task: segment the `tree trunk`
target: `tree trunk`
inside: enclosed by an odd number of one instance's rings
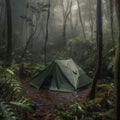
[[[37,31],[39,23],[40,15],[37,17],[36,16],[37,22],[35,23],[35,27],[33,26],[29,26],[31,27],[31,31],[27,41],[25,47],[21,56],[20,62],[22,62],[24,57],[25,57],[26,52],[28,49],[30,45],[31,47],[31,54],[32,52],[32,45],[33,41],[35,38],[34,39],[36,32],[37,34]],[[27,21],[26,23],[26,30],[27,30]],[[27,35],[27,31],[26,31],[26,35]],[[33,25],[33,20],[32,23]],[[27,38],[27,36],[25,37]],[[26,20],[26,19],[25,18],[25,20]],[[40,29],[40,31],[41,31],[41,30]],[[38,36],[37,35],[37,37],[38,37]]]
[[[6,7],[7,21],[7,45],[6,58],[6,63],[5,64],[7,67],[11,65],[12,59],[12,22],[11,9],[10,0],[6,0],[5,3],[6,1]]]
[[[110,23],[111,29],[111,33],[113,44],[114,45],[115,45],[114,41],[114,37],[113,24],[113,0],[110,0],[110,21],[111,19]],[[115,47],[114,46],[114,48],[115,48]]]
[[[78,11],[76,11],[76,18],[75,23],[73,28],[74,32],[75,33],[77,29],[78,23]]]
[[[0,21],[1,23],[2,16],[4,5],[4,1],[3,0],[1,1],[0,12]]]
[[[80,22],[81,24],[82,29],[83,33],[83,35],[86,42],[87,40],[85,32],[84,27],[84,26],[81,15],[80,3],[79,0],[77,0],[78,9]]]
[[[97,42],[98,54],[98,61],[95,75],[93,79],[93,81],[91,89],[89,96],[90,99],[94,99],[95,98],[96,88],[97,81],[99,77],[101,69],[102,61],[102,15],[101,4],[101,0],[97,0],[97,33],[96,38]]]
[[[32,44],[32,40],[37,30],[38,25],[38,21],[35,26],[35,29],[33,31],[33,26],[31,26],[31,33],[26,43],[25,47],[23,51],[23,55],[22,53],[21,58],[20,62],[22,62],[24,57],[25,57],[26,52],[30,44],[30,41]],[[39,18],[38,19],[39,21]],[[27,26],[26,25],[26,27],[27,27]],[[31,49],[32,49],[32,48],[31,47]]]
[[[120,109],[120,92],[119,94],[120,90],[120,73],[119,75],[120,71],[120,1],[119,0],[115,0],[116,4],[116,10],[118,21],[118,26],[119,30],[118,28],[119,32],[118,30],[119,36],[118,37],[116,50],[115,54],[115,58],[114,71],[114,78],[116,85],[116,92],[117,96],[116,105],[117,103],[116,110],[116,120],[119,120],[120,118],[119,119]]]
[[[66,44],[66,29],[67,25],[66,27],[67,23],[67,20],[69,15],[71,11],[71,7],[70,5],[70,9],[66,15],[64,20],[63,29],[63,36],[64,44],[66,47],[67,42]],[[71,5],[72,5],[72,4],[71,3]]]
[[[93,40],[94,31],[93,27],[94,29],[94,21],[96,20],[93,20],[92,10],[91,1],[90,0],[88,1],[89,3],[89,21],[91,33],[91,40]]]
[[[44,50],[44,61],[45,67],[47,64],[47,49],[48,35],[49,31],[48,30],[49,21],[50,15],[50,9],[51,3],[50,5],[50,0],[49,1],[49,3],[47,4],[49,4],[47,17],[46,26],[46,33],[45,37]]]
[[[74,31],[73,30],[73,23],[72,16],[73,18],[72,12],[71,10],[70,15],[70,19],[69,17],[70,21],[71,33],[71,35]]]
[[[68,0],[67,2],[67,6],[65,10],[63,0],[59,1],[61,2],[61,4],[63,15],[63,38],[65,49],[66,47],[66,43],[67,45],[66,40],[66,26],[67,28],[66,24],[67,26],[67,21],[69,16],[71,12],[72,2],[72,0]]]
[[[26,52],[33,37],[35,33],[34,31],[29,37],[27,41],[22,55],[21,54],[21,58],[20,62],[22,62],[24,57],[25,57]]]
[[[5,21],[4,19],[7,17],[5,17],[4,8],[4,1],[2,0],[1,0],[0,4],[1,2],[0,7],[0,24],[1,28],[0,33],[0,45],[2,45],[5,38],[2,37],[6,35],[2,34],[4,33],[5,25],[5,23],[4,25]],[[2,24],[3,24],[3,25],[2,26]],[[4,21],[4,22],[3,22],[3,21]]]

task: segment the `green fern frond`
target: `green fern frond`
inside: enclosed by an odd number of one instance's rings
[[[33,110],[29,102],[28,103],[28,99],[24,97],[23,97],[19,100],[15,101],[11,101],[10,104],[20,107],[23,109],[27,110],[31,112],[33,112]]]
[[[4,68],[0,66],[0,120],[18,120],[17,116],[19,116],[19,119],[24,120],[26,119],[26,114],[24,114],[28,111],[32,111],[31,112],[33,111],[31,105],[30,107],[29,101],[25,96],[25,95],[21,86],[22,86],[20,82],[16,78],[16,76],[13,71],[7,68]]]
[[[0,100],[0,120],[17,120],[17,118],[14,113],[11,107],[11,106],[4,102],[5,101]]]
[[[7,96],[12,94],[16,94],[19,95],[22,91],[21,85],[19,81],[17,80],[16,79],[15,74],[12,70],[8,68],[3,68],[1,65],[0,68],[0,87],[2,96],[5,96],[3,95]],[[7,90],[7,94],[6,92]]]
[[[19,81],[14,79],[9,79],[8,78],[0,80],[0,90],[1,88],[0,94],[0,98],[6,98],[6,95],[8,100],[10,100],[8,98],[12,99],[10,98],[15,99],[22,95],[23,91],[23,90]]]

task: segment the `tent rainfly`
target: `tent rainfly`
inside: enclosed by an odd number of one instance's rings
[[[53,62],[42,71],[41,71],[34,75],[34,77],[33,77],[31,82],[29,83],[33,86],[39,89],[39,88],[43,88],[51,90],[59,91],[72,92],[77,90],[85,86],[86,86],[91,83],[91,80],[86,74],[83,70],[83,69],[78,66],[72,59],[67,59],[69,60],[56,60]]]

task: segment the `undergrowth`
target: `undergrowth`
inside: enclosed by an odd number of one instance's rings
[[[115,88],[113,84],[113,83],[109,84],[99,84],[97,87],[97,93],[96,98],[92,100],[88,100],[88,99],[84,101],[81,101],[77,99],[78,100],[74,100],[69,104],[71,105],[63,106],[58,106],[56,109],[56,116],[55,120],[113,120],[114,118],[113,119],[114,114],[115,98]]]
[[[28,99],[24,93],[23,88],[22,90],[21,84],[14,72],[10,69],[6,68],[4,68],[0,66],[0,120],[26,120],[27,118],[27,111],[32,111],[32,107],[31,109],[29,101]]]

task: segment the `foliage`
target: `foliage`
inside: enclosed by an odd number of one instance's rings
[[[82,68],[91,73],[93,72],[91,71],[93,71],[95,67],[94,68],[95,64],[94,59],[96,59],[96,52],[95,41],[84,41],[76,37],[74,38],[68,39],[67,42],[66,51],[64,50],[62,45],[60,45],[62,44],[58,45],[57,44],[50,47],[52,48],[50,49],[47,54],[48,54],[48,60],[46,61],[51,61],[57,59],[64,59],[73,58]],[[53,48],[57,46],[57,49],[58,50],[53,49]]]
[[[22,112],[25,113],[26,113],[26,110],[32,111],[32,107],[31,109],[30,104],[28,100],[25,96],[24,92],[21,86],[20,81],[18,81],[16,76],[14,72],[10,69],[6,68],[4,68],[0,66],[0,91],[1,89],[0,94],[0,116],[1,120],[18,120],[19,117],[21,117],[22,120],[24,119],[24,116],[19,116],[21,114],[21,110],[19,109],[22,109]]]
[[[77,60],[77,64],[78,62],[82,68],[86,70],[84,71],[88,71],[88,73],[92,71],[94,71],[95,65],[94,61],[96,58],[96,47],[94,47],[95,45],[95,41],[85,41],[79,39],[79,38],[76,38],[68,40],[67,49],[68,49],[67,53],[68,51],[68,56],[72,57],[76,62]]]
[[[19,67],[19,77],[24,79],[29,78],[30,78],[34,75],[36,75],[34,74],[41,70],[43,70],[43,69],[45,66],[41,64],[36,63],[32,63],[32,65],[30,62],[26,63],[27,62],[22,62],[21,66],[20,64]]]
[[[15,113],[13,111],[12,107],[8,104],[2,100],[0,100],[0,119],[3,120],[17,120]]]
[[[88,100],[81,102],[80,100],[76,100],[72,101],[70,105],[66,106],[61,106],[57,107],[56,114],[57,118],[59,115],[61,119],[59,120],[97,120],[95,119],[100,120],[104,120],[102,119],[108,120],[112,120],[113,118],[114,109],[113,109],[115,101],[115,96],[114,85],[112,84],[99,84],[98,87],[97,97],[93,100]]]

